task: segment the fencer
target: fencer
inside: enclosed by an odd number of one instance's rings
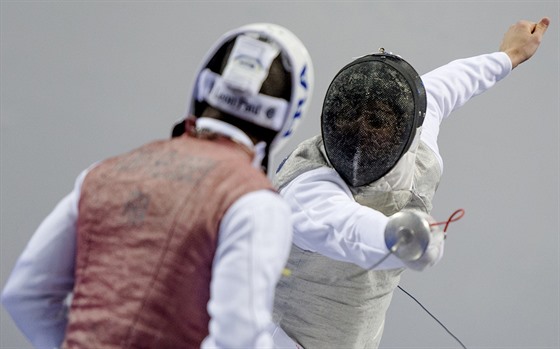
[[[16,324],[35,348],[272,348],[271,326],[274,289],[288,256],[291,242],[290,208],[274,189],[266,173],[270,157],[293,131],[309,105],[313,84],[313,66],[308,52],[299,38],[286,28],[274,24],[255,23],[227,32],[210,48],[197,72],[187,114],[173,128],[171,139],[158,140],[96,163],[79,175],[73,191],[61,201],[39,226],[18,260],[2,293],[2,303]]]
[[[278,282],[274,307],[274,337],[278,348],[378,348],[382,336],[386,312],[404,269],[422,270],[435,264],[443,257],[444,243],[441,232],[422,234],[421,253],[392,253],[396,242],[406,248],[406,241],[418,242],[406,227],[406,221],[429,221],[433,198],[442,174],[443,162],[438,148],[437,139],[441,122],[470,99],[482,93],[510,74],[511,70],[533,56],[539,46],[550,22],[546,17],[537,22],[519,21],[507,30],[497,52],[456,60],[421,76],[401,57],[382,50],[353,60],[338,72],[327,89],[322,108],[321,134],[304,141],[282,162],[274,182],[293,210],[294,236],[285,276]],[[402,236],[387,234],[394,226],[401,227]],[[403,212],[408,217],[403,225]]]

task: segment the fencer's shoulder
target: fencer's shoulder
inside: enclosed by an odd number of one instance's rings
[[[306,151],[306,149],[311,148],[309,147],[316,148],[320,148],[320,147],[323,142],[323,140],[321,134],[320,134],[313,136],[306,139],[300,142],[296,147],[294,151],[296,153],[302,151]]]
[[[250,192],[249,192],[241,196],[237,201],[250,201],[254,203],[260,202],[262,203],[269,202],[275,204],[282,203],[283,201],[279,193],[273,190],[267,189],[262,189]]]
[[[232,205],[229,211],[247,212],[248,213],[253,212],[257,206],[261,211],[272,213],[277,216],[284,216],[289,217],[291,213],[288,203],[280,196],[278,192],[271,190],[263,189],[261,190],[253,191],[245,194],[238,198]]]
[[[102,161],[97,161],[92,164],[85,169],[82,170],[78,175],[75,180],[74,185],[74,191],[79,193],[79,192],[84,181],[87,175],[94,169],[102,163]]]

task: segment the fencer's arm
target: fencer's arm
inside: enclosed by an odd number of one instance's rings
[[[512,63],[507,54],[503,52],[497,52],[463,59],[458,59],[421,76],[425,86],[427,98],[427,108],[421,138],[435,154],[443,171],[443,163],[438,147],[437,140],[442,120],[459,108],[472,98],[489,89],[511,72]]]
[[[453,61],[421,76],[427,93],[427,109],[426,116],[423,126],[422,139],[435,153],[443,169],[443,165],[437,144],[437,139],[441,122],[455,110],[459,108],[472,98],[491,88],[499,81],[508,75],[512,69],[533,56],[539,46],[544,34],[548,27],[550,21],[546,16],[537,23],[526,21],[520,21],[510,27],[502,39],[499,52],[491,53]]]
[[[67,307],[65,303],[66,298],[72,292],[74,281],[74,266],[76,233],[75,228],[77,216],[77,205],[79,197],[79,188],[85,175],[84,171],[76,181],[75,190],[61,200],[51,213],[42,222],[28,243],[18,260],[2,292],[2,303],[20,330],[36,348],[54,348],[60,346],[64,337],[65,329],[67,322]]]
[[[537,23],[525,20],[518,21],[507,30],[500,45],[500,51],[505,52],[511,60],[513,69],[533,56],[537,50],[550,23],[550,19],[548,17],[544,17]]]
[[[422,75],[422,79],[427,93],[427,113],[426,118],[433,118],[439,123],[453,112],[462,106],[472,98],[484,92],[492,87],[510,73],[512,68],[512,63],[507,54],[503,52],[490,53],[468,58],[455,60],[447,64]]]
[[[291,207],[293,224],[293,243],[304,250],[316,252],[333,259],[353,263],[364,268],[369,268],[378,262],[389,252],[385,244],[384,232],[389,218],[380,212],[358,204],[354,199],[348,187],[336,172],[329,168],[321,168],[301,174],[281,190],[281,194]],[[401,268],[406,266],[396,257],[392,255],[376,268],[379,269]]]
[[[262,190],[244,195],[228,209],[220,224],[218,245],[212,268],[211,295],[208,305],[208,310],[211,317],[209,328],[209,335],[202,344],[201,348],[273,348],[272,336],[269,331],[272,325],[272,306],[275,287],[287,260],[291,246],[292,236],[291,231],[290,208],[278,194],[268,190]]]
[[[498,52],[453,61],[421,76],[426,89],[428,101],[428,116],[436,117],[440,122],[452,112],[460,107],[471,98],[482,93],[509,74],[511,70],[534,55],[548,27],[550,20],[546,16],[537,23],[526,21],[520,21],[510,27],[508,31],[505,33]]]

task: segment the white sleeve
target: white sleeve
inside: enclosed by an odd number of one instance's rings
[[[80,174],[77,180],[73,191],[61,200],[51,213],[46,217],[35,232],[20,256],[2,292],[2,303],[16,324],[23,333],[36,348],[54,348],[60,346],[64,337],[67,320],[67,307],[65,300],[72,291],[74,283],[74,277],[76,230],[76,224],[81,183],[88,170]]]
[[[385,244],[384,233],[388,218],[380,212],[359,204],[354,199],[348,187],[336,171],[330,168],[321,168],[304,173],[299,176],[282,189],[281,194],[291,207],[294,230],[293,243],[302,249],[319,253],[330,258],[341,261],[350,262],[365,268],[370,268],[389,253]],[[403,263],[393,254],[375,269],[403,268]]]
[[[512,68],[511,61],[505,52],[496,52],[468,58],[456,60],[423,75],[422,79],[427,93],[427,111],[423,125],[421,138],[436,154],[442,167],[442,162],[437,143],[440,125],[443,119],[448,117],[450,113],[464,105],[467,101],[489,89],[511,72]]]
[[[214,259],[208,309],[210,316],[209,335],[202,343],[202,348],[273,348],[273,342],[270,330],[272,326],[272,309],[275,288],[287,260],[291,246],[292,233],[289,207],[278,194],[268,190],[263,190],[244,195],[229,208],[222,220],[220,226],[218,247]]]

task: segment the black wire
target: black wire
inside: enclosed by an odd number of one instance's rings
[[[398,288],[412,299],[428,314],[453,338],[456,340],[463,349],[467,349],[467,347],[439,320],[424,306],[413,296],[399,285],[397,285]],[[389,249],[389,252],[382,258],[372,266],[367,269],[365,269],[356,274],[352,276],[352,278],[360,276],[373,270],[387,259],[391,254],[395,252],[398,246],[402,242],[402,238]]]
[[[355,278],[363,275],[373,270],[377,267],[387,259],[397,250],[399,244],[403,241],[402,236],[389,250],[389,252],[373,265],[355,274],[350,277],[348,277],[348,279]]]
[[[443,329],[459,343],[463,349],[467,349],[467,348],[447,327],[432,314],[413,296],[399,285],[397,287],[403,292],[409,296],[412,299],[428,314],[439,324],[443,327]]]

